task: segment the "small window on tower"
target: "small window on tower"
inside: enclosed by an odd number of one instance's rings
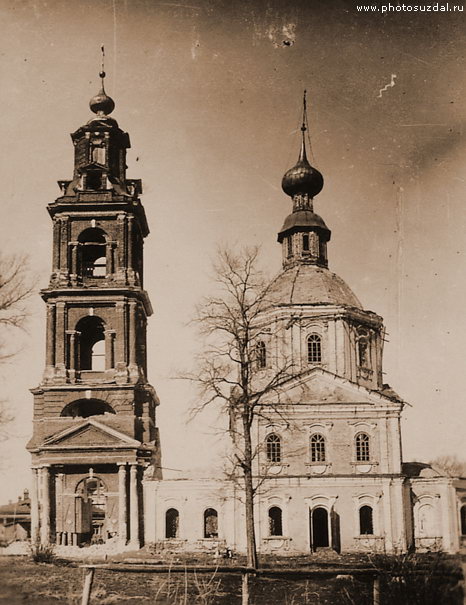
[[[287,238],[287,256],[290,257],[292,256],[293,252],[292,242],[292,238],[293,237],[289,236]]]
[[[309,251],[309,234],[303,234],[303,251]]]
[[[357,344],[358,350],[358,365],[363,368],[368,368],[370,364],[369,363],[369,340],[367,332],[364,330],[358,332]]]
[[[99,140],[96,140],[91,143],[91,161],[98,164],[105,165],[105,147],[103,141]]]
[[[267,357],[266,346],[264,342],[262,341],[258,341],[256,347],[256,359],[257,367],[258,369],[262,369],[266,368],[267,364]]]
[[[321,363],[322,359],[322,354],[321,337],[317,334],[312,334],[307,338],[308,354],[308,363]]]

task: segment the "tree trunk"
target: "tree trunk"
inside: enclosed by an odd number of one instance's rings
[[[254,499],[252,460],[251,427],[247,417],[247,410],[242,415],[244,439],[244,464],[243,468],[245,487],[245,504],[246,526],[247,552],[247,566],[256,569],[258,565],[256,546],[255,530]]]

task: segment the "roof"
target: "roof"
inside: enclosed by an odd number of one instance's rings
[[[310,305],[323,304],[340,305],[362,309],[362,305],[346,283],[338,276],[327,269],[313,264],[300,263],[283,271],[277,276],[272,284],[268,299],[272,305]]]
[[[281,242],[285,233],[290,230],[306,228],[306,229],[317,228],[328,232],[328,239],[330,239],[330,231],[321,217],[310,210],[300,210],[293,212],[287,216],[281,229],[278,235],[278,241]]]
[[[11,502],[7,504],[0,506],[0,518],[16,517],[16,518],[20,517],[29,516],[31,509],[31,502],[29,498],[23,499],[16,502]]]

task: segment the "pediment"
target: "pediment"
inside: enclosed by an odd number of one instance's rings
[[[84,447],[88,449],[96,448],[115,447],[137,447],[141,444],[132,438],[112,428],[92,419],[84,421],[77,426],[70,427],[47,438],[44,442],[43,446],[54,448],[61,448],[62,447],[71,448],[75,447],[80,448]]]
[[[323,403],[348,404],[370,404],[393,403],[391,399],[377,391],[373,391],[362,386],[344,379],[320,368],[315,368],[298,377],[295,377],[283,384],[278,395],[280,403],[285,403],[319,404]]]

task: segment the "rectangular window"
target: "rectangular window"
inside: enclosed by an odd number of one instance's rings
[[[303,234],[303,251],[309,251],[309,234]]]

